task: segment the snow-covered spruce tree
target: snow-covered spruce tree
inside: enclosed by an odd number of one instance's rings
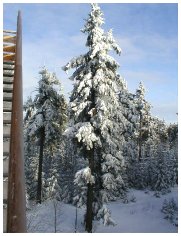
[[[24,150],[25,168],[26,186],[27,196],[28,196],[30,200],[32,200],[36,199],[37,181],[37,173],[38,167],[37,169],[38,164],[37,147],[35,144],[36,141],[31,139],[27,131],[28,131],[28,127],[30,124],[30,122],[35,112],[35,109],[33,101],[31,97],[28,97],[28,98],[24,105],[25,116],[24,117]]]
[[[82,32],[88,34],[86,45],[89,49],[87,53],[71,60],[63,69],[67,71],[72,68],[77,68],[70,78],[75,81],[74,88],[70,100],[70,126],[66,131],[67,135],[77,142],[88,164],[85,168],[78,171],[75,176],[75,183],[83,185],[86,190],[86,203],[85,228],[87,232],[92,232],[92,221],[94,217],[103,219],[104,224],[114,223],[110,217],[110,212],[106,207],[105,203],[115,194],[122,188],[124,184],[120,172],[123,164],[122,155],[119,148],[117,150],[117,144],[114,137],[114,131],[118,126],[115,122],[123,118],[122,122],[118,125],[122,124],[122,132],[124,132],[124,118],[119,112],[119,106],[117,92],[117,75],[118,63],[107,53],[112,49],[119,55],[121,51],[114,39],[111,31],[105,34],[101,26],[104,23],[103,14],[97,4],[92,4],[92,9],[87,20],[84,28]],[[80,207],[82,197],[80,191],[78,198]],[[119,134],[121,140],[121,131],[116,130]]]
[[[147,165],[148,157],[146,154],[147,145],[147,141],[150,135],[150,122],[151,118],[150,109],[150,104],[146,101],[145,96],[145,89],[142,83],[140,83],[138,89],[136,90],[136,94],[133,95],[133,100],[131,100],[132,114],[133,120],[132,124],[133,124],[134,131],[130,137],[131,146],[132,146],[131,156],[129,156],[128,161],[128,167],[127,171],[128,175],[128,181],[130,185],[130,186],[135,187],[141,189],[145,188],[147,186],[146,181],[147,183]]]
[[[135,104],[137,112],[138,117],[137,130],[138,156],[138,160],[141,161],[141,158],[144,158],[144,150],[143,146],[149,135],[149,124],[151,116],[150,114],[150,110],[151,106],[150,105],[145,99],[145,89],[142,83],[140,82],[138,89],[136,91],[135,100]]]
[[[59,201],[61,200],[61,196],[60,177],[60,169],[59,164],[58,166],[60,160],[59,159],[63,157],[61,156],[59,156],[59,151],[58,147],[57,150],[52,152],[47,149],[49,148],[45,148],[44,159],[47,160],[43,162],[42,181],[42,200],[53,199],[55,199]]]
[[[124,136],[125,141],[124,143],[123,154],[125,161],[125,170],[124,181],[128,186],[132,187],[136,187],[140,186],[140,178],[142,174],[141,174],[140,170],[137,155],[138,157],[138,151],[137,138],[136,134],[138,130],[139,117],[138,110],[138,105],[136,105],[135,100],[136,95],[129,92],[127,85],[125,80],[119,76],[119,105],[121,112],[124,116],[127,121],[127,128],[125,129]]]
[[[124,151],[123,153],[125,160],[126,171],[127,181],[130,187],[142,188],[146,187],[144,182],[145,176],[144,176],[146,172],[145,167],[146,158],[145,153],[146,142],[148,138],[149,134],[149,121],[151,117],[150,112],[150,107],[149,103],[145,99],[145,91],[144,87],[142,83],[139,84],[139,88],[136,90],[136,94],[130,93],[127,88],[126,83],[122,79],[122,86],[119,90],[119,102],[124,108],[122,112],[124,116],[128,121],[127,129],[124,135],[125,139]]]
[[[150,120],[150,133],[148,138],[146,142],[146,156],[148,157],[146,163],[146,172],[145,176],[146,176],[145,180],[146,184],[154,190],[157,191],[166,191],[171,185],[171,175],[172,171],[170,159],[170,154],[168,138],[167,126],[164,121],[157,119],[159,118],[152,117]]]
[[[170,151],[169,155],[171,163],[172,174],[171,178],[172,182],[172,186],[176,184],[178,184],[178,124],[177,124],[173,123],[175,124],[170,124],[168,127],[168,136],[170,147]]]
[[[36,109],[35,113],[31,119],[27,128],[28,134],[32,140],[37,138],[39,143],[39,154],[38,175],[37,198],[37,203],[41,203],[42,197],[42,178],[44,149],[49,156],[49,157],[53,158],[53,153],[55,153],[57,145],[61,140],[62,134],[64,130],[67,116],[66,115],[66,109],[67,105],[64,97],[57,89],[61,90],[60,89],[60,83],[55,74],[50,74],[44,67],[39,73],[41,76],[39,83],[38,92],[34,100],[34,105]],[[58,87],[56,90],[56,85]]]
[[[124,168],[122,168],[122,174],[125,185],[126,186],[128,187],[128,180],[127,167],[131,158],[135,159],[136,153],[136,148],[134,140],[134,133],[136,129],[137,119],[136,108],[134,104],[134,94],[130,93],[127,87],[127,84],[125,80],[119,74],[117,77],[118,92],[119,102],[119,106],[117,115],[119,114],[120,118],[115,123],[117,124],[116,131],[114,135],[117,133],[118,140],[119,148],[122,154],[124,162]],[[119,134],[121,133],[122,135]]]
[[[165,145],[161,144],[160,144],[157,149],[157,157],[153,161],[155,165],[155,168],[151,170],[153,170],[151,178],[152,178],[152,184],[151,188],[156,191],[160,191],[163,193],[167,192],[168,190],[171,186],[171,180],[169,162],[169,154],[168,150],[165,150]]]

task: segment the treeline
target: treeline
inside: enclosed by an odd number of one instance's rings
[[[117,72],[119,65],[108,53],[111,49],[120,55],[121,50],[113,38],[112,31],[105,32],[101,27],[104,21],[102,12],[97,4],[92,4],[92,8],[82,32],[87,33],[87,42],[88,52],[73,59],[62,68],[67,72],[70,68],[75,70],[70,79],[74,80],[74,86],[68,105],[61,91],[60,83],[55,74],[51,74],[44,67],[40,72],[40,79],[37,93],[34,99],[29,98],[24,106],[25,113],[24,124],[25,150],[25,168],[27,192],[28,198],[39,203],[47,199],[55,198],[74,204],[78,207],[86,206],[85,223],[85,231],[92,232],[92,219],[102,219],[104,224],[114,224],[109,210],[106,205],[107,202],[115,200],[119,198],[128,201],[127,194],[128,188],[149,189],[155,190],[156,194],[165,193],[178,182],[178,167],[177,163],[178,155],[178,127],[176,123],[168,125],[163,121],[152,116],[150,111],[151,106],[145,98],[145,90],[142,82],[134,94],[130,93],[123,78]]]

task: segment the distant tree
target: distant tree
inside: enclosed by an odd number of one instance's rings
[[[86,202],[86,206],[85,227],[88,232],[92,232],[92,222],[94,217],[102,218],[105,224],[113,223],[108,210],[104,204],[118,192],[123,185],[123,180],[120,174],[123,163],[123,158],[119,148],[117,148],[117,135],[113,132],[118,126],[117,122],[122,118],[122,122],[119,125],[119,139],[123,139],[120,129],[120,125],[124,133],[124,118],[121,113],[118,113],[119,107],[117,91],[117,75],[118,63],[107,53],[112,49],[119,55],[121,51],[114,39],[110,30],[106,35],[101,27],[104,22],[100,8],[97,4],[92,4],[92,9],[90,14],[82,31],[88,35],[86,45],[90,49],[87,53],[71,60],[63,69],[66,71],[72,68],[77,68],[70,78],[75,81],[74,88],[70,100],[70,127],[66,130],[67,135],[73,139],[78,144],[88,166],[76,172],[75,183],[83,188],[86,194],[81,192],[76,196],[79,200],[85,198],[82,202]],[[119,146],[123,145],[119,142]]]
[[[171,186],[170,172],[169,163],[169,155],[168,157],[169,152],[166,150],[165,149],[164,145],[159,145],[158,149],[157,150],[157,157],[153,160],[152,161],[154,164],[155,165],[153,169],[152,168],[152,173],[151,177],[152,179],[151,188],[156,191],[160,191],[164,192],[168,190]]]
[[[58,182],[61,189],[60,194],[61,200],[67,203],[73,203],[74,191],[74,178],[78,163],[76,161],[75,154],[76,156],[74,144],[68,139],[67,139],[65,135],[63,141],[61,144],[63,144],[63,146],[58,148],[59,149],[57,158],[58,160],[58,164],[57,168],[58,170],[59,178]]]
[[[172,172],[172,185],[177,184],[178,184],[178,124],[174,123],[175,124],[170,124],[168,127],[168,135],[170,151],[171,166]]]
[[[62,134],[64,130],[66,121],[66,102],[64,96],[58,93],[60,92],[54,87],[59,86],[60,91],[60,83],[55,74],[50,74],[44,67],[39,73],[41,76],[39,83],[38,92],[33,102],[36,110],[35,114],[31,118],[31,119],[27,128],[27,132],[29,136],[32,140],[36,138],[38,139],[39,149],[38,177],[37,192],[37,203],[41,203],[42,199],[42,179],[43,163],[44,151],[46,148],[46,152],[49,156],[49,158],[53,158],[53,155],[56,150],[56,146],[61,139]]]
[[[126,82],[124,82],[122,88],[119,93],[119,100],[124,108],[122,111],[125,117],[128,121],[126,132],[124,133],[125,143],[123,151],[123,155],[125,159],[126,170],[127,182],[129,186],[139,188],[145,188],[145,184],[144,181],[146,156],[145,153],[146,142],[149,136],[150,132],[150,126],[149,122],[151,118],[150,109],[150,104],[146,101],[145,96],[145,89],[142,83],[139,84],[139,88],[137,89],[135,94],[129,92],[126,85]]]
[[[152,117],[150,120],[150,129],[149,136],[145,143],[146,153],[145,170],[144,179],[145,185],[151,187],[153,190],[158,191],[167,191],[172,185],[173,168],[172,165],[172,157],[169,144],[168,133],[168,128],[165,122],[157,118]]]
[[[150,105],[145,99],[145,90],[142,84],[140,83],[139,87],[136,91],[135,95],[130,93],[123,90],[121,94],[120,99],[126,109],[126,113],[128,118],[132,125],[132,132],[128,138],[124,149],[124,154],[126,162],[126,172],[128,180],[129,187],[135,187],[139,189],[143,189],[149,187],[157,191],[163,191],[174,185],[176,181],[174,180],[177,178],[175,174],[177,169],[176,159],[173,151],[170,147],[171,141],[170,143],[171,137],[172,129],[169,129],[170,135],[168,131],[168,127],[165,122],[155,117],[151,116],[150,109]]]
[[[24,119],[24,146],[25,166],[25,171],[26,183],[26,187],[27,195],[29,199],[34,199],[36,198],[37,182],[37,174],[38,158],[37,153],[38,149],[36,144],[37,140],[32,140],[29,135],[27,131],[28,131],[28,127],[30,124],[32,118],[35,113],[35,107],[33,101],[34,100],[30,97],[28,97],[28,98],[24,105],[24,110],[25,114]]]
[[[135,94],[129,92],[127,85],[125,80],[119,76],[120,77],[119,82],[119,104],[121,112],[126,120],[128,121],[123,123],[126,124],[126,128],[124,134],[123,133],[124,139],[124,144],[123,149],[122,151],[125,163],[125,169],[123,177],[124,177],[124,182],[128,185],[126,186],[133,187],[140,186],[140,180],[141,174],[138,162],[138,146],[137,142],[138,138],[138,129],[139,119],[140,121],[138,110],[138,106],[135,102]]]
[[[144,154],[142,152],[143,146],[149,135],[149,125],[151,114],[150,115],[150,110],[151,106],[150,105],[145,99],[145,89],[142,83],[140,82],[138,89],[136,91],[135,100],[134,98],[135,105],[137,112],[138,118],[137,129],[138,155],[138,160],[141,161],[141,158],[144,158]]]

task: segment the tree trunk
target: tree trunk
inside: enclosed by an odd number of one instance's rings
[[[101,152],[100,147],[97,146],[96,149],[96,154],[95,152],[96,158],[96,164],[94,163],[94,167],[97,178],[96,177],[95,190],[96,194],[99,200],[100,198],[101,200],[101,190],[103,190],[103,186],[102,175],[103,175],[101,163],[102,163],[101,159],[102,155],[101,157]],[[93,214],[97,214],[99,209],[101,208],[102,207],[102,203],[100,201],[96,202],[100,204],[98,206],[98,210],[95,211],[97,212],[93,212]],[[95,163],[95,155],[94,157],[94,161]]]
[[[37,203],[41,204],[42,192],[42,172],[43,156],[44,143],[45,139],[45,131],[44,127],[42,127],[40,133],[40,146],[39,159],[38,174],[38,179],[37,194]]]
[[[138,146],[138,161],[141,161],[141,157],[142,153],[141,154],[142,140],[142,130],[141,132],[142,126],[142,116],[140,113],[140,120],[139,131]]]
[[[93,232],[92,231],[93,212],[92,206],[93,202],[93,184],[88,183],[87,188],[87,209],[85,221],[85,230],[89,233]],[[94,166],[94,149],[90,149],[92,150],[87,151],[89,162],[89,167],[91,170],[91,174],[93,174]]]

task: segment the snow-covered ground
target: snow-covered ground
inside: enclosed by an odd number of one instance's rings
[[[117,224],[114,226],[105,226],[100,222],[95,221],[94,223],[93,232],[98,233],[178,233],[178,228],[168,221],[169,220],[164,219],[164,215],[161,211],[162,206],[165,199],[169,200],[172,198],[178,203],[178,192],[176,186],[171,192],[165,195],[162,195],[158,198],[154,196],[154,192],[150,191],[147,192],[138,190],[129,190],[129,198],[132,198],[133,194],[136,199],[136,202],[123,203],[119,201],[109,203],[109,208],[112,213],[112,217]],[[75,228],[76,208],[71,205],[63,203],[57,203],[58,205],[54,208],[54,202],[49,200],[40,205],[32,206],[30,211],[29,209],[27,213],[28,221],[28,232],[55,232],[55,208],[56,210],[57,219],[56,226],[56,232],[64,232],[71,233],[75,232]],[[77,209],[77,228],[76,232],[84,232],[83,217],[86,209]]]

